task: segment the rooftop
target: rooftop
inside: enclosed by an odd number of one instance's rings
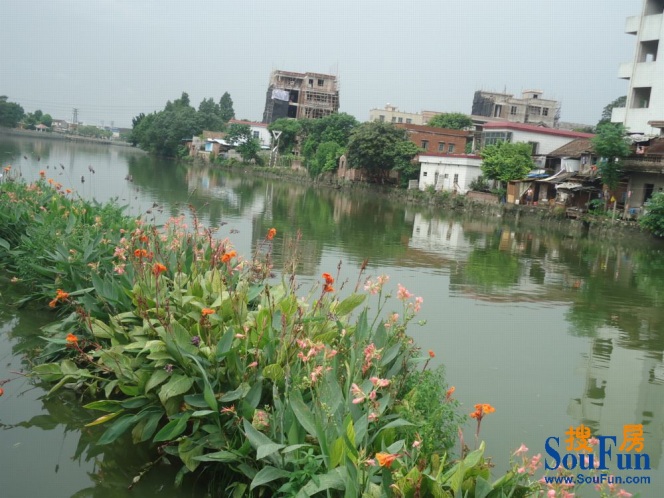
[[[488,122],[483,125],[484,130],[495,129],[505,129],[544,134],[554,135],[563,137],[578,138],[591,138],[595,136],[594,134],[551,128],[530,124],[502,121],[504,122]]]

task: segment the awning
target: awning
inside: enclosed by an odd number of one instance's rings
[[[579,190],[583,188],[583,186],[581,183],[573,182],[563,182],[556,185],[555,186],[556,189],[571,190],[569,191]]]

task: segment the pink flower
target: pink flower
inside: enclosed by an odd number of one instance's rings
[[[525,473],[525,467],[520,467],[517,469],[517,473],[519,474],[521,474]]]
[[[361,404],[366,399],[363,397],[357,397],[359,398],[354,398],[352,401],[353,404]]]
[[[390,380],[386,379],[382,379],[374,376],[370,378],[370,380],[374,386],[379,387],[385,387],[389,386],[390,382]]]
[[[421,310],[421,306],[423,302],[423,298],[421,297],[416,297],[415,301],[414,310],[415,312],[419,312]]]
[[[633,495],[623,489],[620,489],[616,496],[622,498],[631,498]]]
[[[246,367],[250,368],[254,368],[258,366],[258,363],[259,362],[255,361],[251,363]]]
[[[411,293],[404,287],[400,284],[398,284],[397,298],[402,301],[408,299],[414,295]]]
[[[414,448],[416,449],[420,447],[422,442],[419,440],[415,440],[412,444],[412,448]]]
[[[518,449],[512,454],[516,456],[527,453],[530,450],[522,443]]]
[[[380,417],[375,412],[371,412],[368,416],[368,418],[369,422],[373,422],[377,420]]]
[[[599,439],[595,437],[592,437],[587,440],[590,446],[596,446],[598,443],[599,445]]]
[[[556,494],[556,491],[554,489],[550,489],[547,493],[547,497],[551,498],[555,498]]]

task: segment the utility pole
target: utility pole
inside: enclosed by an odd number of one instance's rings
[[[73,116],[72,123],[76,129],[77,126],[78,120],[78,108],[73,108]]]

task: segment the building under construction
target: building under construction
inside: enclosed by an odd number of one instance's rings
[[[276,70],[271,73],[266,99],[263,122],[268,124],[280,118],[320,118],[338,112],[339,106],[339,94],[337,77],[333,75],[316,73],[300,73]]]

